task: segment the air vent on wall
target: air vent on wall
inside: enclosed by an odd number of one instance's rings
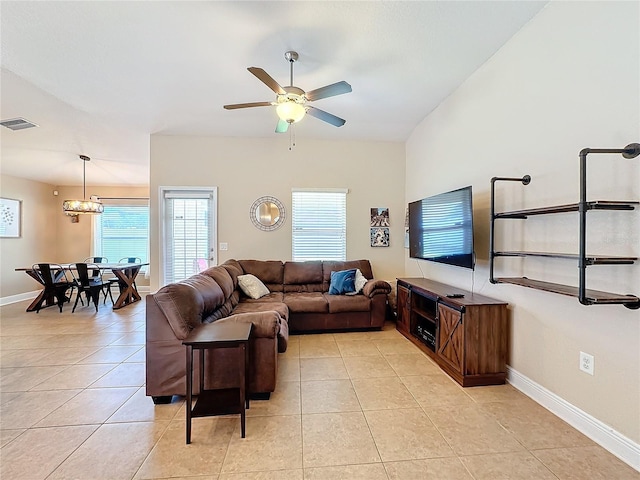
[[[1,125],[12,130],[20,130],[39,126],[31,122],[30,122],[23,118],[16,118],[12,119],[0,121],[0,125]]]

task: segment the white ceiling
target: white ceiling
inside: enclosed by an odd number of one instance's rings
[[[59,185],[79,185],[82,181],[82,163],[76,155],[84,153],[93,159],[87,166],[87,184],[118,185],[147,185],[149,181],[149,134],[273,137],[277,119],[273,106],[230,111],[222,109],[223,104],[273,100],[276,95],[245,69],[250,66],[262,67],[283,86],[289,83],[289,69],[283,52],[295,49],[301,56],[295,67],[294,84],[307,91],[342,80],[351,83],[354,92],[318,101],[313,105],[348,120],[340,129],[310,117],[295,125],[298,142],[307,137],[352,140],[405,141],[416,125],[543,8],[546,2],[510,1],[305,2],[175,1],[100,1],[38,2],[0,1],[1,66],[1,120],[22,116],[40,127],[16,132],[0,127],[2,146],[1,173]]]

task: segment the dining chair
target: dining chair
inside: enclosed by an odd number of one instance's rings
[[[117,262],[120,263],[142,263],[142,261],[140,257],[123,257]]]
[[[89,263],[94,264],[109,263],[109,261],[107,257],[98,256],[96,257],[88,257],[84,259],[82,263]],[[95,277],[100,275],[101,277],[101,271],[99,267],[96,271],[92,272],[92,276]]]
[[[32,266],[33,272],[37,275],[44,287],[44,298],[55,296],[60,312],[62,312],[64,302],[68,300],[66,293],[69,289],[73,287],[74,283],[69,281],[65,271],[60,264],[39,263]],[[41,302],[36,308],[36,314],[41,308]]]
[[[96,277],[89,274],[99,268],[96,263],[75,263],[75,269],[71,270],[74,280],[78,289],[78,294],[71,313],[74,313],[81,295],[84,293],[86,297],[88,306],[93,301],[97,313],[100,293],[104,291],[105,284],[100,277]]]
[[[119,264],[136,263],[142,263],[142,261],[140,257],[122,257],[118,262]],[[112,285],[119,285],[119,279],[116,277],[112,277],[108,279],[109,285],[108,284],[109,292]],[[135,282],[134,280],[133,285],[133,286],[137,293],[137,287]]]
[[[73,264],[67,264],[66,268],[70,275],[72,280],[71,281],[72,286],[71,286],[69,294],[69,302],[71,302],[73,296],[74,290],[78,288],[77,282],[73,273]],[[80,297],[80,302],[83,307],[84,303],[80,295],[80,294],[79,290],[77,293],[77,297]]]
[[[99,279],[103,282],[104,304],[106,304],[107,294],[108,294],[113,304],[113,299],[110,288],[110,279],[107,281],[103,278],[104,272],[97,264],[98,268],[92,271],[90,276],[94,279]],[[88,257],[82,262],[85,263],[96,264],[109,263],[108,258],[103,256],[96,256],[92,257]]]
[[[84,259],[82,263],[89,263],[93,264],[108,263],[108,258],[104,257],[88,257]],[[103,271],[99,268],[91,272],[91,276],[95,278],[96,277],[102,277]]]

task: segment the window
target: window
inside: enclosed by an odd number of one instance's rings
[[[104,204],[104,213],[95,216],[94,231],[94,255],[107,257],[110,262],[114,263],[125,257],[138,257],[146,264],[149,260],[149,208],[146,201],[144,205],[114,205]]]
[[[321,260],[335,260],[342,261],[346,260],[346,199],[347,189],[294,189],[292,193],[292,261]]]
[[[214,187],[194,189],[163,189],[163,223],[162,227],[164,232],[163,249],[163,280],[164,284],[178,281],[187,278],[211,265],[215,265],[215,241],[216,207],[217,189]]]

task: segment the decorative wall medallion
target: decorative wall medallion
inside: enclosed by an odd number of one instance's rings
[[[249,213],[252,222],[256,228],[265,231],[272,231],[277,229],[284,223],[286,216],[285,206],[276,198],[271,196],[264,196],[259,198],[251,205]]]

